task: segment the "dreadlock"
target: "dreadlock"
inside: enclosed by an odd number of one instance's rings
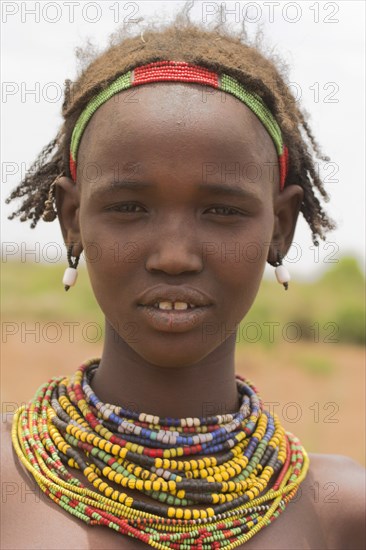
[[[158,27],[153,23],[148,24],[142,35],[122,37],[117,33],[111,36],[108,48],[102,53],[92,51],[88,65],[82,69],[76,81],[66,80],[62,110],[64,122],[56,137],[44,147],[23,179],[6,200],[6,204],[16,198],[25,197],[19,209],[10,215],[9,220],[19,215],[21,221],[31,220],[31,228],[35,227],[44,212],[45,202],[49,196],[51,184],[60,173],[70,176],[69,153],[72,132],[78,118],[90,100],[119,76],[139,65],[167,59],[172,59],[200,65],[219,73],[225,73],[235,78],[248,89],[261,97],[277,120],[289,152],[289,163],[286,186],[296,183],[304,189],[304,195],[300,211],[311,229],[313,242],[318,246],[318,238],[325,240],[325,233],[337,227],[323,209],[321,202],[330,200],[316,169],[316,158],[329,161],[322,153],[307,123],[308,116],[299,109],[282,73],[283,69],[279,60],[261,52],[257,41],[256,45],[249,44],[244,28],[240,36],[227,30],[223,24],[216,25],[214,29],[207,30],[189,20],[186,4],[183,18],[181,12],[167,27]]]

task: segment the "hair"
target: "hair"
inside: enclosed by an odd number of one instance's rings
[[[325,240],[325,233],[337,227],[323,209],[322,201],[328,202],[329,198],[318,174],[316,159],[330,161],[321,152],[308,124],[308,113],[301,111],[285,80],[286,64],[275,55],[261,52],[261,40],[256,37],[255,44],[249,42],[244,27],[239,35],[229,30],[221,22],[210,30],[190,21],[189,11],[193,3],[189,1],[171,23],[165,26],[149,22],[141,34],[129,37],[125,25],[110,37],[108,46],[101,54],[89,43],[84,50],[80,48],[76,51],[77,56],[85,66],[81,68],[78,78],[73,82],[66,79],[62,109],[64,122],[56,136],[43,148],[23,179],[6,200],[7,204],[14,199],[24,197],[22,205],[7,218],[12,219],[18,215],[21,221],[31,220],[31,228],[35,227],[45,209],[45,201],[49,198],[50,186],[58,175],[64,174],[70,177],[69,154],[72,132],[78,118],[92,97],[104,89],[119,76],[139,65],[161,60],[170,59],[198,64],[216,72],[229,74],[240,82],[251,92],[258,94],[266,104],[278,122],[284,141],[289,151],[289,165],[285,185],[298,184],[304,189],[303,200],[300,209],[311,230],[313,243],[319,245],[318,238]]]

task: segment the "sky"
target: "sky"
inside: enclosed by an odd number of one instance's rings
[[[365,103],[365,37],[364,32],[365,2],[348,0],[333,2],[302,1],[298,2],[277,1],[249,2],[195,2],[191,15],[191,19],[211,26],[217,17],[224,18],[236,33],[244,22],[250,38],[260,28],[268,46],[285,61],[288,67],[288,82],[300,105],[310,115],[309,124],[324,153],[330,157],[330,162],[319,167],[331,200],[325,207],[338,226],[317,249],[313,246],[309,227],[300,215],[293,244],[284,261],[292,276],[302,280],[314,278],[323,270],[337,263],[343,255],[353,254],[364,269],[365,199]],[[184,5],[182,1],[98,2],[10,2],[2,1],[1,6],[2,35],[1,39],[2,83],[1,116],[2,120],[1,135],[2,182],[1,191],[1,227],[2,261],[9,261],[17,256],[24,261],[67,262],[59,224],[40,221],[35,229],[30,230],[29,223],[6,219],[19,203],[12,201],[8,206],[4,201],[21,179],[40,151],[56,134],[62,122],[61,111],[64,79],[75,80],[78,68],[75,51],[89,40],[101,51],[108,45],[108,37],[124,23],[134,32],[155,16],[166,22]],[[273,268],[267,265],[265,277],[273,277]],[[224,8],[218,16],[220,3]]]

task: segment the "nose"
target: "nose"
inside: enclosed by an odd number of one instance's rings
[[[200,252],[200,247],[191,231],[187,230],[188,223],[178,226],[174,229],[166,227],[159,234],[154,242],[149,242],[149,247],[150,251],[146,261],[146,269],[150,272],[161,271],[171,275],[177,275],[187,272],[198,273],[202,271],[203,267],[202,255]]]

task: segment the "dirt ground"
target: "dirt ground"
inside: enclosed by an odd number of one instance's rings
[[[253,345],[237,347],[236,356],[237,372],[255,384],[266,406],[276,412],[286,429],[298,436],[308,452],[334,453],[347,455],[365,465],[365,360],[363,347],[334,344],[305,344],[299,343],[284,343],[268,349]],[[1,356],[1,390],[2,414],[12,414],[17,407],[31,398],[39,386],[51,377],[72,373],[86,359],[101,356],[102,342],[92,343],[76,336],[74,343],[65,335],[57,341],[46,342],[41,337],[37,343],[37,335],[25,337],[20,332],[12,337],[3,338]],[[331,364],[331,369],[314,369],[304,366],[303,358],[310,355]]]

